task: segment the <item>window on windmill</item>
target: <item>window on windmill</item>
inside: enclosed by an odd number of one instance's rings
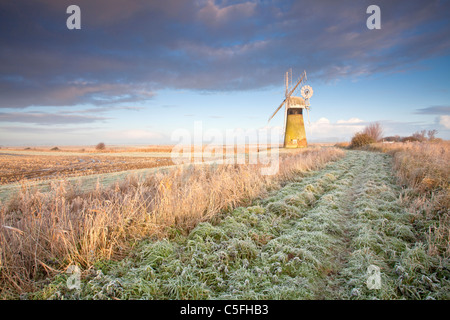
[[[302,109],[300,108],[289,108],[288,111],[288,115],[291,115],[302,114]]]

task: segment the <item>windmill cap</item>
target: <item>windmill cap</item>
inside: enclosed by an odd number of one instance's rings
[[[302,106],[305,105],[305,102],[303,98],[295,96],[291,96],[290,98],[289,96],[289,106],[292,107],[296,105]]]

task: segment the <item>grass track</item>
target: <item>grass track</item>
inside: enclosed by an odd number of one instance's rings
[[[410,217],[398,200],[400,189],[395,185],[391,170],[390,155],[360,151],[349,151],[346,157],[296,182],[289,184],[268,198],[256,202],[254,206],[236,209],[225,217],[216,225],[207,222],[199,224],[188,237],[176,236],[171,240],[143,242],[130,257],[119,262],[105,261],[97,264],[96,269],[83,276],[81,290],[69,291],[66,286],[67,275],[61,275],[37,294],[34,298],[129,299],[381,299],[450,299],[449,263],[428,255],[425,246],[419,242]],[[380,267],[381,289],[369,289],[367,285],[369,265]]]

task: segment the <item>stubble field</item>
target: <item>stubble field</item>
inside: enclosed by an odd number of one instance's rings
[[[105,155],[101,154],[78,154],[72,155],[65,153],[63,156],[57,153],[51,154],[39,154],[37,155],[32,152],[0,152],[0,185],[21,181],[41,181],[51,179],[63,179],[67,177],[72,177],[103,173],[108,173],[173,165],[171,157],[154,155],[144,155],[137,157],[122,155],[119,153]]]

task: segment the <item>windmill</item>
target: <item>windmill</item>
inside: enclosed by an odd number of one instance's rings
[[[284,139],[284,148],[301,148],[307,146],[306,136],[303,115],[303,109],[307,110],[309,119],[309,99],[313,94],[312,88],[308,85],[303,86],[301,89],[301,93],[302,97],[293,96],[293,94],[300,84],[306,80],[306,71],[304,71],[300,79],[292,89],[289,88],[289,71],[287,71],[285,79],[286,85],[285,98],[269,119],[269,122],[281,108],[285,104],[284,130],[285,134]]]

